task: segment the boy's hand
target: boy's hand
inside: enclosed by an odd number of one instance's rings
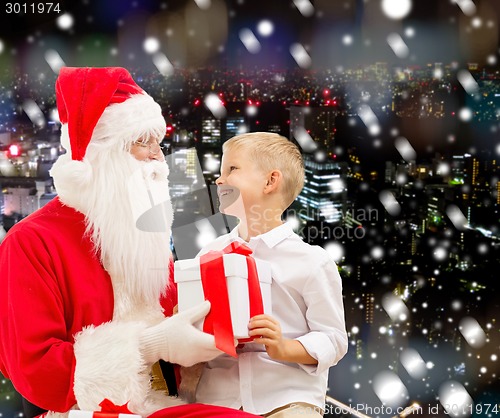
[[[304,364],[315,365],[319,362],[308,353],[302,344],[298,340],[283,338],[280,323],[274,318],[265,314],[257,315],[251,318],[248,325],[249,331],[249,336],[254,338],[253,342],[257,343],[264,344],[268,355],[273,360]]]
[[[249,336],[254,338],[253,342],[257,343],[264,344],[267,352],[270,357],[275,360],[286,360],[285,347],[285,342],[282,336],[280,323],[274,318],[265,314],[255,316],[250,319],[248,327],[249,327]]]

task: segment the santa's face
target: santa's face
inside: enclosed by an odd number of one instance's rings
[[[148,161],[152,160],[161,161],[165,161],[165,160],[159,140],[156,138],[140,138],[139,140],[135,141],[131,144],[130,151],[133,157],[140,161]]]

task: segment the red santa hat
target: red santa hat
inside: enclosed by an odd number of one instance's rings
[[[115,67],[94,68],[90,67],[77,68],[73,67],[62,67],[56,83],[56,98],[60,121],[63,125],[63,137],[66,130],[69,137],[69,150],[73,160],[82,161],[92,137],[96,126],[106,112],[116,105],[120,104],[116,111],[122,115],[127,114],[126,119],[109,117],[118,125],[114,127],[110,123],[106,123],[107,132],[100,131],[99,137],[112,137],[114,133],[119,134],[120,129],[132,125],[137,132],[146,131],[152,126],[158,131],[158,123],[161,129],[166,127],[160,108],[135,82],[130,74],[125,68]],[[141,104],[137,104],[136,98],[142,98]],[[142,112],[137,113],[137,108],[141,108]]]

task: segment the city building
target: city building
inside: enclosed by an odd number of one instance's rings
[[[333,153],[335,143],[336,125],[335,121],[339,112],[336,106],[290,106],[290,138],[296,138],[298,129],[305,129],[313,140],[324,150],[328,153]]]
[[[305,177],[305,182],[304,187],[297,199],[306,210],[300,210],[299,217],[305,221],[310,221],[323,220],[328,223],[341,223],[342,219],[342,215],[346,210],[347,195],[346,178],[346,172],[347,164],[344,162],[336,162],[331,160],[318,162],[312,155],[304,155]]]

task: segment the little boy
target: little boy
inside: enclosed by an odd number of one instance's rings
[[[230,233],[220,237],[201,251],[220,250],[233,241],[243,242],[252,249],[254,257],[272,263],[272,315],[257,315],[249,321],[249,334],[254,340],[237,349],[238,358],[222,355],[205,364],[196,392],[196,402],[227,406],[268,417],[322,417],[324,408],[329,369],[345,355],[347,348],[341,281],[336,264],[322,248],[305,243],[281,218],[284,211],[295,199],[304,185],[304,167],[300,151],[292,142],[277,134],[256,132],[236,136],[224,143],[220,177],[216,180],[221,212],[239,218],[239,225]]]

